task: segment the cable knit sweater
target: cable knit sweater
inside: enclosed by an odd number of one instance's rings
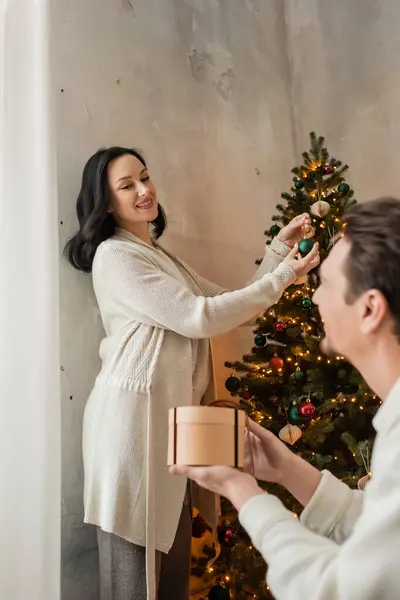
[[[204,360],[209,360],[209,338],[243,324],[277,301],[285,288],[295,280],[295,274],[287,263],[279,264],[290,249],[276,239],[267,250],[266,255],[252,282],[243,289],[228,292],[201,277],[176,257],[159,246],[150,246],[127,231],[117,230],[116,235],[99,246],[93,265],[93,283],[106,335],[100,347],[102,367],[84,412],[83,447],[85,478],[85,521],[147,548],[147,580],[149,600],[155,599],[154,550],[168,552],[174,539],[185,494],[187,480],[170,476],[166,465],[169,407],[207,402],[215,398],[212,370],[205,369]],[[203,491],[195,503],[212,526],[216,524],[216,498]],[[194,361],[194,339],[196,343]]]

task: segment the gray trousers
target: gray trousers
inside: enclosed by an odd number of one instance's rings
[[[113,534],[107,533],[98,528],[97,531],[99,551],[100,583],[100,600],[147,600],[146,579],[146,559],[145,548],[131,543]],[[157,580],[158,600],[188,600],[190,579],[192,522],[190,505],[184,503],[175,539],[169,554],[156,552],[156,576]]]

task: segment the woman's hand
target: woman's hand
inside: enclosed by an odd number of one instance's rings
[[[298,277],[305,275],[319,264],[320,260],[319,249],[319,244],[317,243],[314,244],[310,252],[306,256],[299,258],[299,251],[297,242],[293,248],[284,260],[285,263],[286,261],[295,272]]]
[[[235,507],[239,511],[249,499],[256,495],[264,493],[258,485],[255,479],[249,475],[233,468],[221,466],[201,467],[192,467],[177,465],[170,467],[170,473],[174,475],[178,475],[187,477],[193,480],[200,486],[210,491],[227,498]]]
[[[312,234],[313,230],[309,213],[304,213],[295,217],[290,222],[290,223],[281,229],[277,236],[279,240],[285,243],[288,247],[293,248],[295,244],[308,237]]]
[[[250,420],[248,420],[245,436],[245,445],[244,470],[260,480],[272,483],[283,484],[285,474],[289,469],[289,465],[294,461],[294,455],[284,443],[275,435],[261,426]]]

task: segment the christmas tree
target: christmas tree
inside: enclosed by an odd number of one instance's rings
[[[318,284],[318,272],[313,272],[286,290],[278,303],[258,319],[254,333],[254,347],[241,361],[225,363],[231,371],[225,386],[232,396],[239,397],[241,405],[252,419],[271,430],[295,452],[321,470],[326,468],[352,487],[358,485],[362,490],[369,478],[369,461],[374,433],[372,419],[381,402],[368,388],[357,371],[340,356],[327,358],[321,354],[320,343],[323,333],[323,326],[317,308],[312,301],[312,295]],[[311,149],[303,154],[303,163],[292,170],[293,180],[290,192],[282,194],[283,203],[277,205],[277,214],[271,218],[274,223],[265,234],[269,243],[292,218],[307,211],[311,214],[313,229],[312,236],[299,242],[299,251],[304,255],[310,251],[314,243],[319,241],[321,262],[330,250],[340,229],[341,218],[346,209],[355,203],[352,190],[344,176],[349,167],[329,155],[322,137],[317,137],[313,131],[310,135]],[[237,522],[237,517],[231,507],[226,504],[219,532],[221,554],[214,564],[206,569],[205,578],[215,578],[208,597],[212,600],[232,598],[243,599],[253,597],[265,600],[272,597],[265,581],[266,566]],[[274,484],[260,484],[268,491],[277,495],[297,517],[301,509],[295,499],[285,490]],[[214,549],[207,548],[211,557]]]

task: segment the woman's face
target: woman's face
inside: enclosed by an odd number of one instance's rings
[[[110,201],[109,210],[113,215],[117,225],[139,235],[148,227],[148,223],[154,221],[158,214],[157,190],[151,180],[147,168],[134,156],[128,154],[117,158],[109,164],[107,175]]]

